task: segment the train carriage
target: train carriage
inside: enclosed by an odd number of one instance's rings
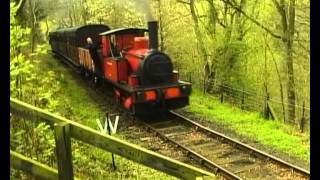
[[[49,35],[52,51],[57,54],[61,56],[71,63],[73,66],[78,67],[80,66],[79,53],[79,48],[84,48],[86,45],[86,39],[87,37],[91,37],[96,44],[100,44],[100,40],[99,33],[101,33],[110,30],[110,27],[106,26],[107,25],[95,24],[91,24],[89,25],[85,25],[69,28],[59,30],[52,32],[49,33]]]

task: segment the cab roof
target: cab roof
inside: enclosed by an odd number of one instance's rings
[[[86,33],[88,32],[97,30],[101,32],[110,30],[111,28],[109,26],[101,24],[87,24],[89,25],[84,25],[68,28],[59,29],[53,32],[55,33],[64,34],[68,36],[75,36]]]
[[[113,34],[117,34],[115,35],[120,34],[143,34],[144,32],[148,32],[148,29],[140,28],[119,28],[111,30],[98,34],[101,36],[108,36]]]

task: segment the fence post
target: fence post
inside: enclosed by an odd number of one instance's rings
[[[267,93],[267,95],[265,99],[265,118],[268,119],[269,119],[269,114],[270,114],[269,110],[268,103],[270,96],[269,98],[269,93]]]
[[[304,118],[305,114],[305,101],[303,101],[302,116],[300,123],[300,130],[302,134],[304,131],[305,117]]]
[[[242,93],[241,106],[242,111],[244,108],[244,95],[245,97],[244,93],[244,89],[242,89],[243,92]]]
[[[58,168],[59,180],[73,180],[73,174],[72,159],[71,146],[70,131],[70,127],[68,123],[55,123],[54,126],[55,137],[56,147],[56,153],[58,165]]]
[[[110,123],[109,125],[110,116],[108,112],[106,114],[107,128],[108,133],[111,137]],[[115,160],[114,155],[115,154],[111,153],[112,157],[112,161],[113,169],[116,170]]]
[[[220,100],[222,104],[224,100],[224,88],[222,83],[220,86],[221,95]]]
[[[206,94],[206,78],[204,76],[203,85],[203,93]]]

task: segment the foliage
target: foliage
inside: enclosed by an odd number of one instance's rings
[[[78,1],[74,0],[69,1],[63,0],[59,0],[56,2],[56,6],[61,7],[57,11],[51,14],[49,18],[54,24],[52,30],[56,28],[72,27],[74,26],[86,24],[106,24],[113,28],[124,27],[144,27],[146,24],[142,13],[138,12],[134,0],[123,0],[119,1],[109,0],[82,0]]]
[[[43,99],[46,98],[50,99],[51,93],[55,91],[48,91],[49,88],[44,85],[48,84],[51,88],[55,88],[55,82],[52,74],[48,76],[42,76],[45,78],[39,78],[39,74],[35,74],[37,67],[38,61],[28,59],[32,56],[37,56],[47,52],[46,51],[48,46],[41,46],[36,50],[34,54],[28,54],[28,36],[30,33],[30,28],[23,28],[16,19],[16,15],[17,7],[14,3],[10,3],[10,79],[10,89],[11,97],[22,99],[31,104],[37,104],[43,107],[46,106],[49,110],[54,108],[54,101],[47,100],[49,103],[44,103]],[[24,154],[28,154],[31,158],[41,162],[49,164],[52,166],[55,158],[54,150],[55,146],[54,140],[52,132],[49,128],[49,126],[42,123],[29,122],[22,118],[17,119],[15,116],[10,119],[10,143],[11,149]],[[37,85],[42,86],[40,89]],[[46,89],[42,88],[46,87]]]
[[[17,89],[22,90],[18,87],[24,77],[28,76],[28,75],[32,66],[29,60],[26,60],[25,56],[26,55],[22,54],[23,47],[24,49],[28,43],[27,38],[30,32],[30,29],[21,27],[15,17],[17,9],[15,3],[10,3],[10,57],[10,92],[13,93],[15,89]]]
[[[190,8],[190,1],[168,1],[153,1],[156,5],[152,7],[162,27],[160,33],[162,48],[171,56],[183,79],[190,79],[189,74],[192,74],[193,88],[203,88],[204,76],[206,70],[204,66],[209,63],[209,77],[205,78],[210,82],[224,82],[234,87],[257,92],[257,94],[266,95],[268,91],[271,97],[281,98],[283,93],[283,103],[292,103],[292,99],[290,102],[288,87],[293,83],[288,81],[287,61],[286,63],[287,49],[281,39],[275,37],[271,34],[282,35],[281,18],[273,1],[264,1],[258,0],[252,1],[238,0],[234,1],[224,0],[215,1],[211,0],[200,0],[194,1],[195,14],[199,25],[200,35],[203,40],[202,46],[205,48],[205,55],[202,55],[199,39],[194,29],[195,23],[191,17]],[[309,45],[310,39],[309,26],[309,9],[308,0],[304,1],[296,1],[295,31],[294,35],[293,58],[294,86],[296,98],[295,103],[301,106],[304,102],[308,108],[310,100],[309,67],[310,62],[309,55],[310,50]],[[296,110],[296,118],[301,115]],[[284,1],[286,6],[290,4],[289,1]]]
[[[27,124],[28,123],[24,120],[19,119],[21,120],[18,121],[24,121],[21,125],[27,126],[29,125],[30,127],[26,129],[22,126],[14,127],[18,130],[16,132],[12,132],[12,137],[13,137],[11,145],[13,149],[14,150],[18,152],[25,153],[27,152],[30,153],[30,157],[35,160],[39,161],[43,163],[50,162],[50,164],[54,162],[55,156],[55,144],[52,131],[49,126],[44,123],[40,123],[36,125],[32,125],[31,123]],[[21,144],[14,144],[18,142],[23,143]],[[31,144],[31,146],[29,145],[27,144]]]
[[[219,59],[219,61],[216,61],[215,65],[217,73],[216,78],[223,82],[228,82],[226,83],[231,84],[236,88],[240,88],[244,87],[249,88],[251,84],[247,82],[245,71],[245,57],[247,49],[245,42],[235,40],[228,43],[223,44],[221,48],[220,46],[216,51],[215,58]]]
[[[17,7],[15,3],[10,3],[10,57],[16,56],[20,51],[21,53],[22,48],[26,47],[28,44],[29,43],[27,38],[30,33],[30,29],[28,28],[24,28],[20,25],[19,25],[17,20],[15,16],[16,16]]]

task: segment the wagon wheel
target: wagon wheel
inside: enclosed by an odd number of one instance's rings
[[[80,74],[82,78],[85,78],[86,74],[85,68],[84,68],[82,64],[80,67]]]
[[[103,81],[101,78],[96,75],[93,75],[93,82],[95,86],[100,87],[102,85],[102,81]]]
[[[92,80],[94,85],[99,87],[102,86],[103,82],[103,78],[99,74],[96,67],[95,66],[92,60],[92,71],[91,69],[92,76]]]

